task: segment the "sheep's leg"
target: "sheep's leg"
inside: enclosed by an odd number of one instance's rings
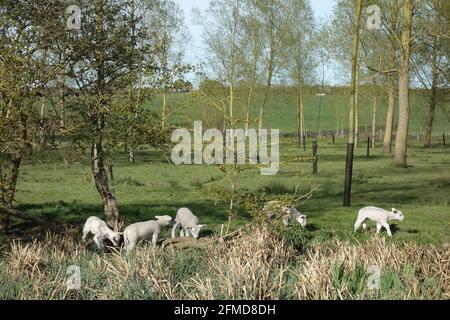
[[[134,248],[135,244],[135,243],[136,242],[127,242],[129,243],[125,245],[125,250],[128,255]]]
[[[376,228],[376,233],[379,234],[381,230],[382,226],[380,223],[377,223],[376,227],[377,229]]]
[[[183,228],[181,229],[180,230],[180,237],[185,237],[185,232]]]
[[[83,242],[86,242],[87,238],[87,236],[89,233],[89,231],[87,231],[83,230],[83,234],[82,239]]]
[[[101,239],[100,240],[96,234],[93,239],[98,248],[98,249],[103,250],[104,250],[105,247],[103,241]]]
[[[385,228],[387,232],[389,237],[392,237],[392,235],[389,224],[387,222],[383,222],[382,224],[381,222],[382,227],[384,227]]]
[[[179,224],[178,220],[177,222],[176,220],[175,223],[172,228],[172,232],[171,234],[172,238],[176,238],[175,237],[176,230]]]
[[[288,227],[289,226],[291,217],[288,215],[286,215],[282,217],[282,222],[285,227]]]
[[[361,217],[358,216],[358,217],[355,223],[354,228],[354,232],[356,232],[360,227],[363,222],[364,222],[365,218]]]
[[[155,248],[157,246],[158,238],[159,238],[159,234],[160,233],[157,232],[153,233],[152,238],[152,244]]]

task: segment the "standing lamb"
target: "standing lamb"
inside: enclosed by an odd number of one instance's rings
[[[282,206],[279,201],[271,201],[266,204],[263,209],[269,219],[272,219],[277,216],[276,212],[281,210],[282,216],[282,221],[284,226],[289,227],[291,220],[295,220],[303,227],[305,227],[307,223],[307,216],[301,213],[294,207]]]
[[[196,239],[198,239],[201,228],[205,227],[207,225],[202,225],[198,224],[199,222],[198,218],[192,213],[192,211],[187,208],[182,208],[178,210],[175,220],[175,223],[172,229],[172,238],[176,238],[175,237],[176,230],[179,225],[181,226],[180,235],[182,237],[192,235]]]
[[[128,254],[136,245],[139,241],[147,239],[152,238],[152,242],[153,246],[156,246],[158,241],[159,235],[162,229],[170,225],[172,221],[172,217],[166,215],[164,216],[155,216],[156,220],[152,220],[144,222],[136,223],[132,224],[125,228],[124,233],[124,239],[125,249]]]
[[[82,239],[84,243],[87,239],[87,235],[90,233],[94,235],[93,239],[97,247],[101,250],[105,249],[104,240],[108,239],[115,245],[113,246],[118,246],[121,240],[122,233],[116,232],[110,229],[106,222],[98,218],[93,216],[88,218],[83,228],[83,234]]]
[[[362,223],[367,219],[368,219],[377,223],[377,234],[379,234],[382,227],[384,227],[391,238],[392,234],[388,222],[390,220],[397,220],[402,221],[404,220],[404,216],[402,212],[394,208],[390,211],[385,210],[381,208],[373,207],[366,207],[359,210],[358,217],[355,223],[354,228],[355,233],[359,229],[362,224],[364,229],[366,225]]]

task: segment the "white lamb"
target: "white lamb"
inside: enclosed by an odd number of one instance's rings
[[[162,229],[170,225],[172,221],[172,217],[166,215],[164,216],[154,216],[158,220],[153,220],[142,222],[132,224],[125,228],[124,233],[124,244],[126,252],[129,253],[136,245],[139,241],[147,239],[152,238],[152,242],[153,246],[157,246],[158,239]]]
[[[181,227],[180,234],[181,237],[192,235],[196,239],[198,239],[201,229],[207,225],[200,225],[198,219],[192,212],[192,211],[187,208],[182,208],[178,210],[172,230],[172,238],[176,237],[175,236],[176,230],[179,226]]]
[[[358,217],[355,223],[354,228],[355,233],[359,229],[362,224],[364,229],[366,225],[362,223],[367,219],[376,222],[377,226],[377,234],[379,234],[383,226],[391,238],[392,234],[388,222],[390,220],[397,220],[402,221],[404,220],[404,216],[402,212],[394,208],[390,211],[375,207],[366,207],[359,210]]]
[[[289,226],[291,221],[291,220],[295,220],[303,227],[305,227],[307,223],[307,216],[299,212],[295,207],[281,206],[281,203],[278,201],[271,201],[266,204],[263,209],[269,219],[272,219],[278,215],[274,212],[281,210],[282,214],[282,221],[284,226]]]
[[[101,250],[105,249],[104,240],[108,239],[115,245],[113,246],[118,246],[121,240],[122,233],[116,232],[110,229],[106,222],[98,218],[93,216],[88,218],[83,228],[83,234],[82,239],[84,243],[87,239],[87,235],[90,234],[94,235],[93,239],[97,247]]]

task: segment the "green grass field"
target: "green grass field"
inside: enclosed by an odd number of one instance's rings
[[[344,129],[348,129],[349,95],[323,96],[319,120],[319,108],[321,96],[305,96],[304,101],[306,130],[315,133],[320,122],[320,130],[327,132],[336,132],[337,124],[341,130],[344,125]],[[264,127],[269,128],[280,129],[280,133],[289,133],[296,132],[296,97],[283,94],[276,94],[271,95],[267,104]],[[191,128],[194,120],[204,120],[204,114],[213,125],[221,123],[220,116],[215,113],[213,107],[202,107],[202,103],[196,100],[186,103],[186,95],[180,94],[169,95],[169,105],[173,113],[172,124],[186,126]],[[424,126],[428,108],[426,97],[414,95],[411,98],[411,113],[409,135],[416,136]],[[359,116],[359,124],[360,132],[371,131],[373,98],[362,95],[360,99]],[[441,136],[443,132],[449,134],[450,126],[449,122],[450,106],[447,104],[437,107],[433,131],[433,135]],[[377,135],[381,124],[385,124],[387,105],[386,97],[382,97],[377,115]],[[236,111],[237,117],[243,118],[243,110],[247,97],[241,94],[236,97]],[[162,108],[162,98],[158,95],[146,106],[160,115]],[[261,102],[261,98],[257,97],[251,107],[251,115],[256,127]],[[398,117],[398,102],[397,100],[395,117]]]
[[[437,243],[450,240],[450,148],[441,146],[428,150],[413,144],[409,150],[409,168],[405,169],[392,167],[392,156],[383,154],[379,146],[373,151],[370,158],[366,158],[366,148],[358,149],[355,157],[352,208],[342,208],[343,181],[345,162],[345,141],[339,140],[336,145],[325,139],[319,141],[319,175],[312,176],[312,163],[292,160],[311,153],[296,148],[294,138],[282,138],[280,172],[275,176],[261,176],[258,169],[243,171],[238,179],[238,193],[264,194],[274,199],[283,194],[293,192],[296,185],[300,185],[300,191],[306,193],[311,185],[319,185],[318,189],[309,201],[298,208],[308,215],[311,226],[311,236],[319,240],[337,237],[341,239],[353,238],[352,228],[358,208],[369,205],[379,206],[389,209],[394,207],[403,211],[406,216],[405,222],[399,223],[395,239],[399,240]],[[121,212],[127,223],[150,219],[155,215],[168,214],[174,216],[178,208],[185,206],[190,208],[199,216],[201,221],[208,224],[211,231],[217,232],[221,223],[227,223],[227,203],[222,203],[215,207],[212,195],[196,192],[199,186],[213,189],[223,183],[223,174],[215,166],[175,166],[168,163],[154,151],[138,154],[137,163],[130,165],[122,154],[115,169],[115,189],[119,202]],[[52,161],[52,154],[48,154],[46,161],[24,165],[18,187],[17,207],[25,211],[60,220],[81,227],[83,220],[91,215],[102,215],[102,205],[91,180],[88,165],[66,165]],[[244,223],[250,218],[242,206],[236,224]],[[367,238],[367,234],[361,233],[356,238]]]

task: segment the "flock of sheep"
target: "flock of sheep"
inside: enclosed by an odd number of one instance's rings
[[[96,217],[89,217],[86,222],[83,229],[83,241],[86,241],[89,234],[93,234],[93,240],[97,247],[102,251],[105,247],[104,241],[108,239],[115,246],[119,246],[123,237],[125,251],[129,253],[140,241],[152,238],[152,244],[156,246],[162,229],[172,225],[172,217],[165,215],[163,216],[155,216],[156,220],[153,220],[131,224],[125,228],[124,232],[116,232],[110,229],[106,222]],[[355,233],[362,226],[366,228],[365,220],[368,219],[376,223],[377,229],[377,235],[381,230],[381,228],[385,228],[389,236],[392,236],[388,221],[393,220],[404,221],[404,216],[402,212],[394,208],[390,211],[375,207],[366,207],[359,210],[357,219],[354,226]],[[199,223],[198,218],[187,208],[180,208],[177,213],[173,225],[171,235],[174,239],[178,227],[180,227],[180,237],[186,237],[191,236],[198,240],[201,229],[206,226]],[[277,216],[277,212],[282,212],[281,216],[282,222],[285,226],[289,226],[291,221],[295,220],[304,228],[307,223],[307,216],[300,213],[296,208],[287,206],[281,206],[277,201],[273,201],[266,204],[263,210],[269,219],[273,219]]]

